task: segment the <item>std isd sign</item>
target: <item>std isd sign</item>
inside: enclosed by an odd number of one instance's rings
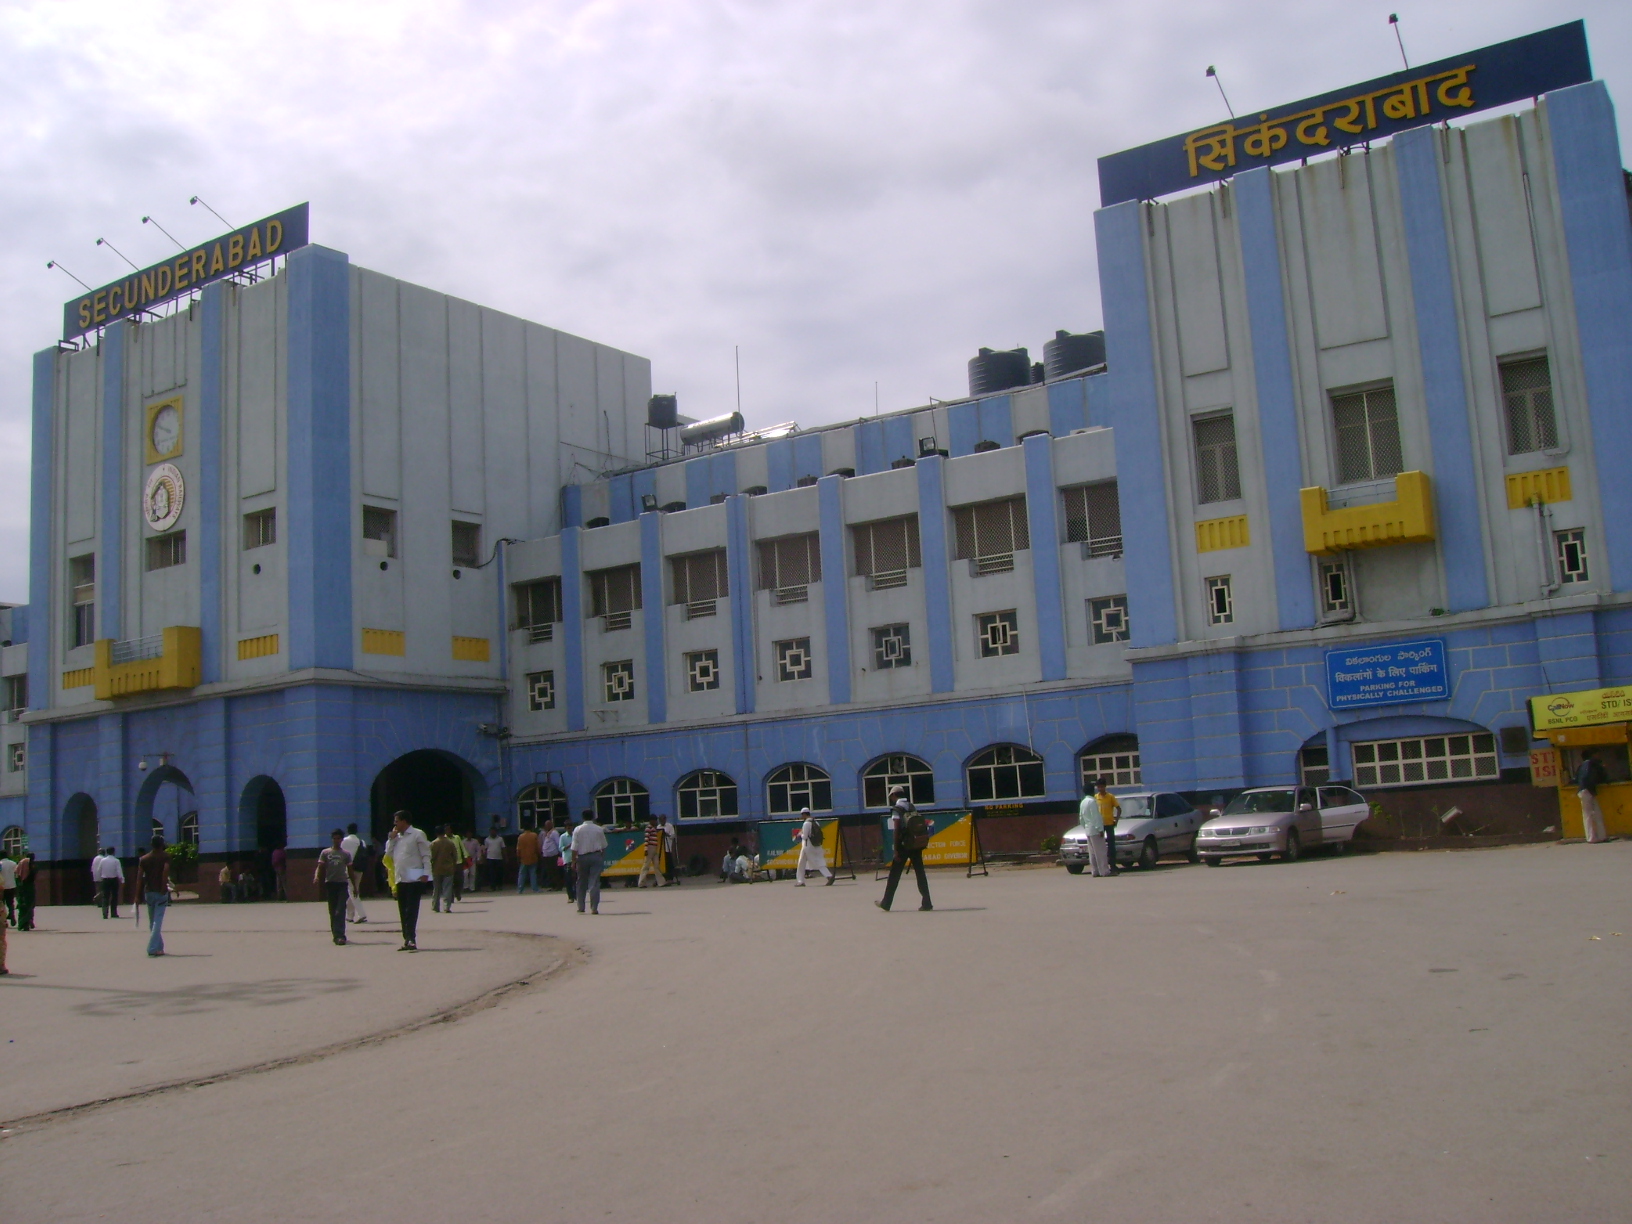
[[[1445,700],[1450,694],[1443,639],[1430,639],[1411,642],[1364,646],[1326,652],[1328,707],[1334,711],[1382,705]]]

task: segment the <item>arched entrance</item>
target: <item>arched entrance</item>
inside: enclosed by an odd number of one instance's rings
[[[268,856],[271,850],[288,845],[285,797],[278,782],[270,776],[259,775],[249,781],[242,792],[239,808],[239,820],[242,840],[247,842],[249,834],[253,831],[255,851]]]
[[[180,769],[168,764],[163,764],[150,772],[143,782],[134,805],[135,827],[133,832],[138,844],[131,849],[137,854],[144,853],[153,835],[163,835],[169,844],[180,840],[180,831],[184,818],[197,813],[197,804],[190,781]]]
[[[432,835],[448,822],[459,832],[477,832],[477,804],[485,795],[485,783],[475,768],[454,754],[434,749],[421,749],[402,755],[380,771],[371,787],[371,832],[375,842],[382,842],[390,833],[393,813],[402,809],[411,812],[415,824]]]
[[[99,838],[98,814],[96,802],[86,793],[78,793],[71,797],[65,807],[63,821],[63,850],[73,849],[72,857],[88,860],[100,853],[101,845]],[[62,857],[71,857],[65,852]]]

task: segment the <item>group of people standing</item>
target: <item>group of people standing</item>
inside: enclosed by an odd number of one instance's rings
[[[19,931],[33,930],[36,899],[36,876],[33,854],[25,850],[14,860],[8,852],[0,851],[0,903],[4,904],[0,916],[0,975],[10,974],[6,965],[7,927],[13,927]]]

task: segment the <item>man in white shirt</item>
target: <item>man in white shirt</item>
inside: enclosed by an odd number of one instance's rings
[[[125,878],[123,874],[122,864],[115,853],[115,847],[110,845],[93,862],[92,870],[98,892],[103,918],[120,918],[118,906]]]
[[[555,828],[553,820],[546,820],[540,839],[541,870],[547,891],[554,891],[560,871],[557,859],[560,854],[560,832]]]
[[[597,914],[600,895],[600,878],[607,846],[607,839],[600,825],[593,820],[584,820],[575,830],[572,836],[572,850],[578,873],[577,912],[584,913],[587,898],[591,913]]]
[[[503,888],[505,841],[498,828],[494,825],[484,843],[486,869],[489,887],[496,892]]]
[[[677,885],[682,883],[677,858],[677,830],[667,814],[661,817],[661,830],[663,835],[666,867],[666,876],[669,882]]]
[[[431,882],[431,862],[429,841],[421,830],[411,825],[411,814],[405,810],[395,813],[393,831],[387,842],[385,853],[392,858],[393,870],[397,880],[397,900],[404,942],[400,950],[417,951],[417,921],[421,899]]]
[[[0,922],[8,922],[16,926],[16,896],[17,892],[16,863],[6,852],[0,850],[0,897],[3,897],[4,915],[0,918]]]
[[[474,893],[477,889],[477,874],[482,852],[482,844],[472,833],[464,837],[464,848],[465,852],[464,867],[463,890]]]
[[[1095,877],[1105,877],[1111,873],[1107,859],[1107,845],[1104,825],[1095,787],[1085,787],[1085,796],[1079,806],[1079,821],[1086,835],[1091,865],[1091,874]]]
[[[826,877],[826,885],[830,886],[834,881],[833,873],[826,864],[824,847],[819,843],[822,836],[820,824],[807,806],[801,810],[803,822],[798,832],[800,843],[796,872],[796,885],[805,886],[806,871],[818,871]]]
[[[348,824],[346,836],[342,840],[341,847],[348,855],[350,864],[349,875],[350,883],[346,907],[346,920],[356,923],[366,923],[368,919],[360,898],[360,889],[363,877],[361,855],[365,844],[359,833],[357,823]]]

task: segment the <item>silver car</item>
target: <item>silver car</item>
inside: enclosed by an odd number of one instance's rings
[[[1228,857],[1256,856],[1265,863],[1278,853],[1285,862],[1295,861],[1307,849],[1328,845],[1339,851],[1352,840],[1357,824],[1369,814],[1369,804],[1359,793],[1341,785],[1314,787],[1266,787],[1243,791],[1230,801],[1221,814],[1206,821],[1198,832],[1196,846],[1202,861],[1209,866],[1217,866]]]
[[[1196,862],[1195,840],[1204,815],[1180,794],[1169,792],[1147,792],[1125,793],[1114,792],[1122,809],[1115,830],[1117,862],[1150,868],[1164,855],[1182,854]],[[1079,875],[1089,863],[1088,830],[1080,824],[1062,835],[1060,853],[1067,871]]]

